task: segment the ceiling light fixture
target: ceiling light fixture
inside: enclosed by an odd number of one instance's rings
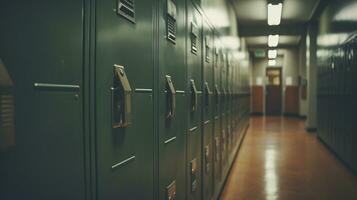
[[[269,35],[268,38],[268,46],[271,47],[277,47],[279,42],[279,35]]]
[[[268,66],[276,66],[276,60],[269,60],[268,62]]]
[[[269,3],[268,6],[268,25],[272,26],[275,25],[279,25],[281,21],[282,11],[282,3],[277,4],[273,4]]]
[[[268,53],[268,58],[271,59],[275,59],[277,56],[277,50],[269,50]]]

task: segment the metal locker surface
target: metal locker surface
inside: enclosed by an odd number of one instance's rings
[[[96,30],[95,41],[95,80],[96,144],[95,148],[96,158],[96,176],[97,200],[125,199],[154,199],[154,145],[155,141],[154,126],[153,77],[154,73],[153,40],[154,36],[153,1],[140,1],[118,0],[114,5],[112,1],[97,1],[95,9]],[[114,70],[118,65],[122,70]],[[126,116],[132,116],[128,122]],[[113,119],[115,124],[120,126],[113,126]],[[125,87],[121,84],[131,85]]]
[[[160,0],[159,3],[158,45],[159,49],[158,60],[158,95],[157,105],[158,109],[157,113],[158,129],[159,138],[158,143],[158,156],[159,162],[158,169],[159,199],[169,199],[167,193],[174,182],[176,192],[174,200],[182,200],[186,199],[186,142],[187,120],[187,114],[186,110],[187,106],[186,75],[187,74],[185,61],[186,49],[186,0]],[[175,96],[169,93],[166,77],[170,77],[175,94]],[[174,115],[168,117],[168,113],[173,109]],[[172,107],[172,98],[175,98],[175,107]]]
[[[187,0],[187,29],[186,34],[187,38],[186,42],[187,68],[187,88],[188,93],[187,96],[188,100],[187,113],[188,119],[187,142],[187,199],[201,199],[201,188],[202,184],[201,167],[202,156],[201,152],[202,140],[202,132],[201,128],[202,118],[201,111],[202,101],[202,36],[202,18],[200,13],[191,0]],[[192,165],[196,167],[196,170],[192,169]],[[191,164],[195,162],[195,166]]]
[[[221,67],[221,72],[220,70],[221,76],[221,82],[222,98],[220,106],[221,106],[221,157],[222,175],[221,173],[222,178],[224,177],[227,171],[228,151],[228,147],[227,143],[228,137],[227,139],[228,134],[227,125],[228,120],[227,119],[227,104],[228,100],[227,85],[228,87],[227,78],[227,61],[226,52],[223,48],[220,52],[221,60],[222,58]]]
[[[214,108],[213,96],[214,92],[213,67],[213,61],[214,51],[213,44],[214,40],[213,35],[213,30],[206,20],[204,20],[203,27],[202,47],[203,77],[203,86],[202,105],[203,119],[202,124],[203,128],[202,141],[202,180],[203,184],[202,199],[211,199],[214,191],[213,184],[213,171],[214,153],[213,155],[214,141],[213,128],[214,118],[213,114]]]
[[[214,187],[214,194],[221,192],[219,190],[222,184],[221,173],[221,159],[222,161],[221,152],[221,105],[221,99],[222,101],[221,94],[221,67],[222,59],[220,55],[221,48],[221,44],[220,39],[216,32],[214,35],[214,58],[213,62],[214,62],[213,66],[214,70],[213,69],[214,75],[214,129],[214,133],[213,137],[214,141],[214,168],[214,179],[213,183]]]
[[[0,25],[3,29],[0,33],[0,58],[3,63],[2,67],[8,72],[8,78],[12,83],[7,91],[3,91],[3,72],[0,76],[0,110],[5,113],[5,107],[10,108],[7,114],[13,116],[0,124],[0,129],[12,126],[13,143],[0,151],[0,195],[2,200],[24,199],[35,200],[51,199],[56,200],[84,200],[86,196],[85,158],[86,152],[83,109],[84,72],[83,55],[83,1],[73,0],[65,0],[55,3],[43,0],[18,2],[17,1],[3,0],[0,4]]]

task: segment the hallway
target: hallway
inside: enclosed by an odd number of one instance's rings
[[[341,199],[342,200],[357,199],[357,183],[356,179],[318,140],[315,135],[307,133],[304,129],[304,121],[292,118],[268,117],[252,117],[249,129],[231,171],[222,195],[222,200],[231,200],[235,199],[248,200],[279,200],[287,200],[301,199],[308,200],[312,199],[335,200]]]

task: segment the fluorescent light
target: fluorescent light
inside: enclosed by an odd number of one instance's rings
[[[268,46],[271,47],[277,47],[279,42],[279,35],[269,35],[268,40]]]
[[[277,56],[277,50],[269,50],[268,53],[268,58],[271,59],[275,59]]]
[[[268,25],[272,26],[275,25],[279,25],[281,21],[282,11],[282,3],[276,4],[274,5],[270,3],[268,5]]]
[[[269,60],[268,62],[268,66],[276,66],[276,60]]]

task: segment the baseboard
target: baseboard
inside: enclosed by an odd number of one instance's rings
[[[260,116],[264,115],[264,113],[258,112],[251,112],[250,115],[253,116]]]
[[[291,113],[283,113],[284,116],[289,117],[293,117],[300,118],[300,115],[299,114]]]
[[[307,127],[304,129],[308,132],[312,133],[317,132],[317,128],[309,127]]]
[[[318,141],[330,152],[331,152],[336,159],[350,172],[356,177],[357,177],[357,169],[354,169],[350,164],[345,161],[335,152],[333,148],[324,141],[321,137],[317,136]]]

